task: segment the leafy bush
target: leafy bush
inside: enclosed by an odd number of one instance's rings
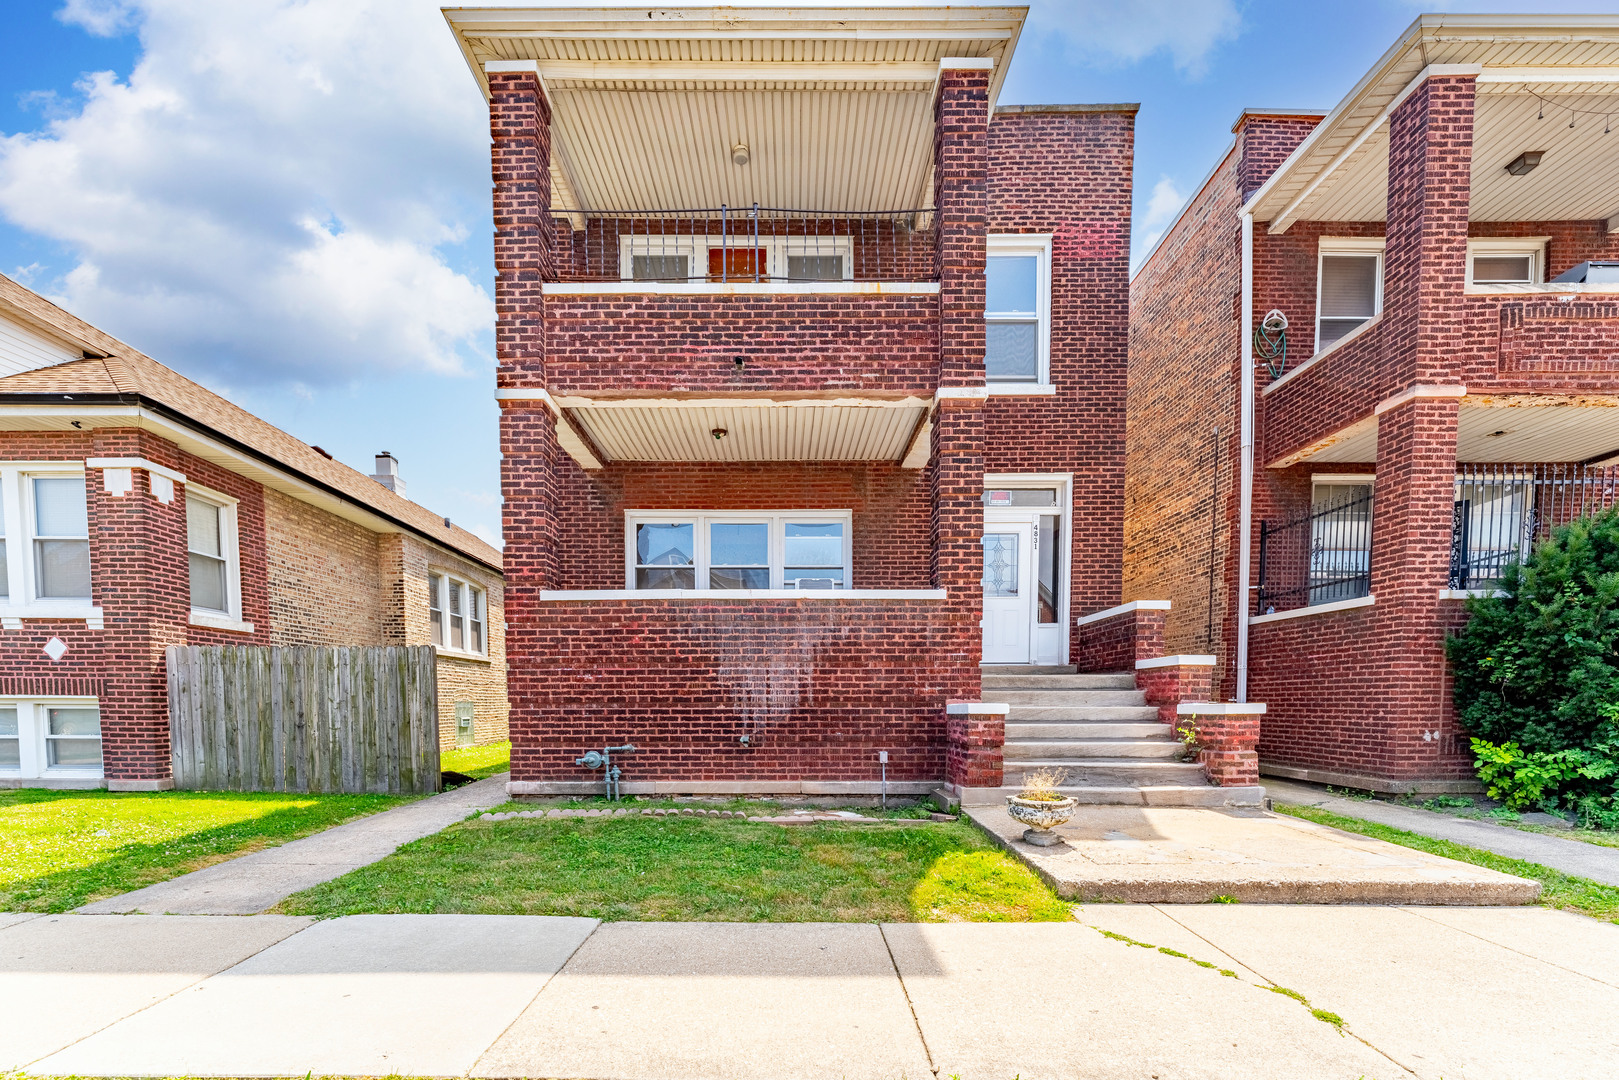
[[[1619,510],[1556,528],[1521,567],[1507,567],[1499,596],[1469,600],[1469,624],[1447,644],[1454,671],[1454,696],[1460,720],[1474,737],[1475,765],[1491,796],[1517,808],[1562,804],[1589,823],[1619,824]]]

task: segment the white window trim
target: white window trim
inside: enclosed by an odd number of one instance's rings
[[[724,284],[708,282],[707,271],[709,252],[719,248],[763,248],[766,252],[766,276],[783,279],[788,275],[788,255],[809,253],[835,255],[843,256],[843,276],[840,281],[853,281],[853,238],[848,236],[827,237],[763,236],[755,242],[752,237],[732,235],[722,245],[720,236],[682,236],[665,238],[659,235],[619,234],[620,281],[644,285],[675,284],[667,282],[633,282],[632,261],[634,255],[686,255],[692,260],[687,284]],[[806,281],[792,284],[814,287],[822,282]],[[754,283],[744,277],[734,284]],[[824,284],[835,284],[832,279]]]
[[[185,491],[186,498],[196,498],[219,508],[220,540],[226,567],[227,611],[190,607],[190,625],[250,633],[254,630],[253,624],[242,619],[240,550],[238,520],[238,499],[194,483],[187,483]],[[187,534],[187,549],[189,565],[189,528]]]
[[[986,236],[986,258],[996,256],[1034,255],[1038,257],[1036,300],[1037,314],[1037,372],[1035,380],[987,380],[986,385],[991,395],[1031,395],[1056,393],[1050,381],[1050,338],[1052,319],[1051,302],[1052,254],[1052,234],[1031,234],[999,234]],[[985,312],[986,321],[992,318],[994,313]]]
[[[1382,238],[1323,237],[1319,238],[1316,274],[1315,316],[1313,355],[1321,354],[1320,332],[1322,319],[1321,309],[1322,261],[1323,256],[1335,255],[1376,254],[1374,305],[1373,314],[1361,324],[1326,347],[1330,350],[1377,321],[1383,310],[1384,255],[1386,240]]]
[[[31,696],[27,697],[0,697],[0,706],[17,708],[21,767],[16,771],[0,771],[0,780],[62,778],[101,779],[104,775],[105,732],[101,736],[103,744],[103,764],[93,768],[81,767],[48,766],[45,709],[49,707],[99,708],[97,698]]]
[[[76,477],[83,481],[86,474],[80,461],[52,461],[24,461],[0,463],[0,498],[5,528],[9,596],[0,600],[0,624],[6,629],[20,629],[22,619],[83,619],[94,629],[101,629],[104,611],[90,598],[35,598],[32,515],[28,479],[37,476]],[[92,590],[94,586],[94,567],[92,559]],[[88,511],[89,491],[86,496]]]
[[[808,510],[707,510],[697,511],[629,510],[625,516],[625,590],[638,593],[703,593],[707,595],[782,593],[787,596],[847,596],[852,590],[852,512],[846,509]],[[765,590],[726,590],[709,588],[709,523],[726,521],[767,523],[769,528],[769,557],[770,587]],[[647,524],[692,524],[694,528],[694,578],[697,588],[690,590],[641,590],[636,588],[636,525]],[[788,589],[784,583],[785,556],[784,527],[789,522],[796,524],[841,524],[843,528],[843,588],[826,590]]]
[[[1470,239],[1467,243],[1466,290],[1497,288],[1504,285],[1511,287],[1539,286],[1545,284],[1546,261],[1545,250],[1551,237],[1546,236],[1530,237],[1511,237]],[[1526,255],[1531,257],[1530,280],[1526,282],[1491,282],[1476,286],[1473,277],[1474,259],[1481,255]]]
[[[463,574],[436,567],[429,567],[428,583],[431,588],[431,576],[438,576],[440,594],[437,599],[442,617],[443,643],[431,641],[431,624],[429,621],[429,643],[440,653],[451,657],[481,661],[487,661],[490,642],[490,620],[488,604],[488,590]],[[450,613],[448,599],[449,584],[452,580],[462,586],[464,596],[469,590],[483,597],[482,651],[450,646]],[[463,639],[469,638],[469,628],[464,628]],[[471,621],[467,613],[463,610],[462,618]]]
[[[1356,485],[1375,486],[1375,474],[1355,474],[1315,473],[1311,475],[1312,485],[1312,504],[1314,500],[1313,493],[1315,487],[1321,485]]]

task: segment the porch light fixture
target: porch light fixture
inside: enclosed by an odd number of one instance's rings
[[[727,429],[716,427],[709,432],[716,441],[722,440],[727,437],[729,433]]]
[[[1522,153],[1505,167],[1509,174],[1516,176],[1525,175],[1532,171],[1540,164],[1544,151],[1528,151]]]
[[[746,143],[738,142],[732,147],[732,159],[734,163],[739,166],[745,166],[749,164],[750,158],[750,153],[749,148]]]

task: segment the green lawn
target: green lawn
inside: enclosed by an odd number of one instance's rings
[[[441,770],[446,771],[456,771],[478,780],[510,770],[511,745],[509,741],[454,749],[441,753]]]
[[[1276,802],[1272,807],[1276,812],[1525,878],[1540,881],[1544,887],[1538,903],[1542,906],[1572,911],[1606,921],[1619,923],[1619,888],[1561,872],[1542,865],[1506,857],[1487,851],[1316,808]]]
[[[1069,907],[1020,864],[998,850],[967,822],[898,826],[822,824],[784,827],[727,818],[636,818],[472,820],[403,847],[389,858],[288,898],[277,911],[328,916],[362,913],[466,913],[576,915],[612,920],[740,921],[1057,921],[1070,919]]]
[[[375,795],[295,795],[271,793],[209,793],[191,792],[123,793],[24,789],[0,791],[0,910],[57,912],[167,879],[254,850],[288,841],[408,801],[402,797]]]

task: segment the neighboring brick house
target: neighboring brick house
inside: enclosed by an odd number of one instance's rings
[[[588,750],[630,742],[635,752],[619,756],[629,791],[877,794],[907,792],[1001,783],[998,740],[984,776],[965,777],[974,720],[947,721],[947,703],[980,700],[980,664],[1069,665],[1077,645],[1075,617],[1120,603],[1133,105],[995,106],[1026,8],[790,10],[739,8],[708,11],[447,9],[446,16],[489,104],[493,148],[498,376],[503,456],[514,794],[599,791],[601,777],[576,762]]]
[[[454,746],[456,702],[474,702],[478,741],[502,738],[506,732],[503,602],[499,551],[386,486],[402,489],[392,457],[380,457],[378,479],[356,472],[83,322],[9,279],[0,276],[0,697],[0,786],[106,787],[120,791],[172,787],[164,649],[171,645],[320,645],[439,644],[440,743]]]
[[[1452,790],[1472,785],[1471,754],[1451,703],[1443,639],[1464,621],[1463,598],[1493,587],[1501,572],[1559,521],[1613,503],[1619,420],[1619,272],[1588,262],[1619,259],[1619,177],[1607,118],[1619,101],[1619,19],[1612,16],[1422,16],[1330,113],[1248,110],[1237,121],[1232,147],[1138,271],[1132,284],[1125,597],[1171,598],[1166,650],[1216,654],[1218,693],[1268,704],[1259,747],[1262,771],[1378,790]]]

